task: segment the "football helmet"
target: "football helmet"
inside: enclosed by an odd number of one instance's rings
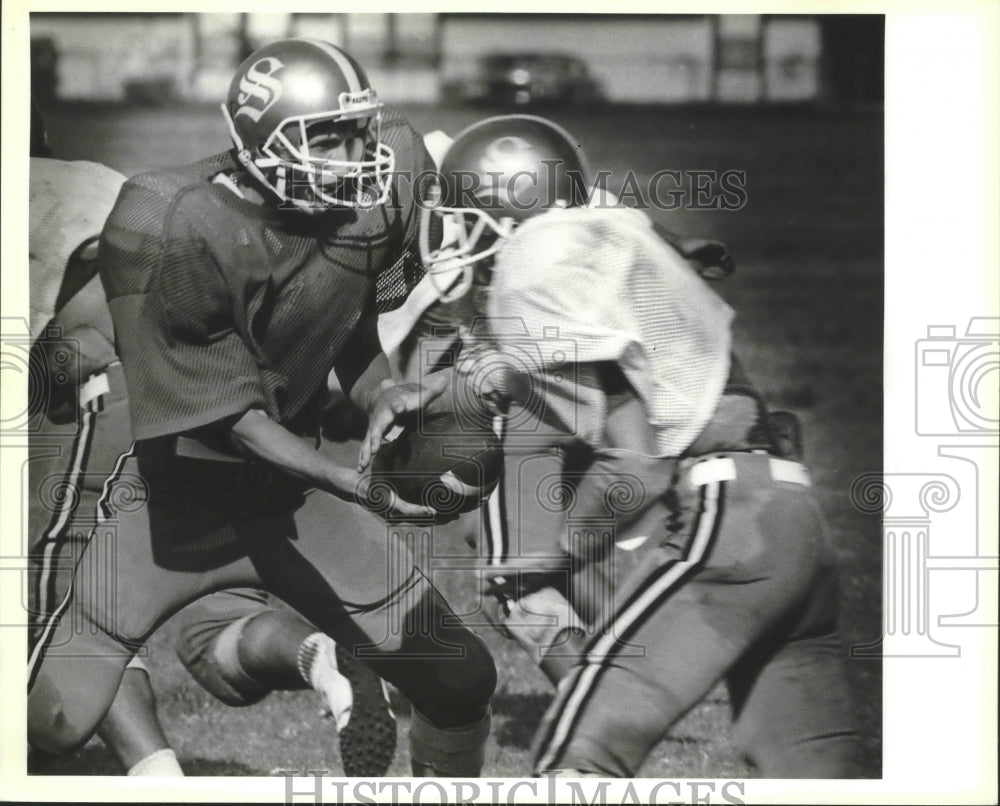
[[[476,264],[492,266],[492,258],[518,224],[549,209],[587,205],[591,179],[585,156],[576,139],[561,127],[541,117],[514,114],[488,118],[460,131],[444,156],[436,182],[422,206],[420,236],[421,258],[441,301],[449,302],[464,295],[473,283]]]
[[[395,159],[392,149],[380,140],[382,107],[363,69],[350,55],[328,43],[317,39],[298,38],[275,41],[257,50],[239,66],[222,107],[240,163],[281,201],[302,208],[329,207],[369,207],[384,203],[388,196]]]

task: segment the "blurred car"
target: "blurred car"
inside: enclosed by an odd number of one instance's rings
[[[512,52],[486,54],[478,59],[475,71],[471,77],[454,82],[445,88],[446,94],[465,103],[484,103],[502,106],[555,105],[586,105],[600,101],[603,97],[602,87],[591,75],[585,63],[578,57],[556,53]]]

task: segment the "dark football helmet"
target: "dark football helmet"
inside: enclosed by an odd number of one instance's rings
[[[392,149],[380,140],[381,106],[363,69],[350,55],[325,41],[298,38],[275,41],[257,50],[241,64],[232,80],[223,109],[240,162],[246,170],[281,200],[306,209],[318,206],[367,207],[383,203],[388,197],[395,157]]]
[[[575,138],[557,124],[540,117],[525,115],[507,115],[488,118],[460,131],[444,156],[438,179],[421,211],[421,260],[442,301],[451,301],[465,294],[471,286],[475,264],[491,265],[493,256],[518,224],[549,209],[586,205],[591,178],[585,157]]]

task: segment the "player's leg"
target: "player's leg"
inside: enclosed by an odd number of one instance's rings
[[[97,730],[97,734],[115,755],[129,776],[183,776],[175,752],[170,747],[156,714],[156,703],[147,668],[137,657],[126,668],[116,696],[108,713]]]
[[[618,592],[611,621],[588,644],[585,657],[562,686],[536,737],[536,768],[539,772],[567,768],[618,776],[631,776],[663,733],[706,694],[756,641],[806,598],[822,548],[822,534],[806,527],[792,510],[769,511],[775,486],[768,471],[768,456],[748,456],[708,467],[723,474],[714,479],[703,470],[686,476],[678,486],[677,517],[688,524],[682,532],[666,536]],[[783,522],[788,528],[775,531],[773,519]]]
[[[170,746],[156,712],[156,702],[147,667],[137,658],[133,658],[124,672],[120,686],[108,713],[96,733],[116,756],[130,776],[177,776],[184,775]],[[114,475],[116,465],[132,444],[127,396],[121,364],[115,362],[103,371],[107,384],[93,377],[83,388],[102,391],[100,396],[86,402],[85,415],[93,414],[93,437],[90,443],[85,472],[80,481],[80,498],[74,523],[74,532],[90,534],[98,519],[104,519],[110,512],[102,499],[108,477]]]
[[[764,649],[765,657],[752,659],[733,676],[742,681],[729,686],[737,718],[734,735],[735,743],[765,778],[855,778],[861,776],[861,746],[853,712],[854,704],[844,666],[844,649],[838,633],[804,637]]]
[[[484,532],[488,564],[499,566],[537,566],[538,570],[492,574],[493,587],[509,600],[498,623],[518,640],[555,686],[579,657],[585,634],[613,608],[615,581],[635,565],[641,553],[631,549],[644,543],[653,530],[661,529],[667,513],[660,501],[671,483],[676,461],[617,449],[594,451],[580,447],[542,455],[528,445],[525,450],[511,449],[505,458],[505,474],[484,512]]]
[[[94,390],[83,402],[78,421],[69,430],[45,417],[39,418],[40,428],[31,434],[30,451],[29,533],[32,545],[29,579],[29,605],[33,627],[31,631],[32,647],[48,619],[65,596],[78,558],[82,553],[99,516],[97,510],[104,483],[131,442],[128,408],[120,365],[116,364],[88,380],[83,390]],[[131,775],[183,775],[166,738],[156,713],[154,696],[146,669],[136,661],[125,673],[119,690],[98,734]]]
[[[235,588],[208,594],[187,607],[177,616],[180,624],[176,649],[179,658],[195,680],[220,701],[231,706],[244,706],[259,702],[272,690],[284,688],[294,689],[303,688],[307,684],[297,672],[293,675],[273,661],[285,645],[285,635],[276,634],[266,651],[252,657],[240,647],[247,627],[254,620],[272,612],[273,608],[269,595],[262,590],[250,588]]]
[[[698,597],[702,588],[690,580],[669,598],[669,606],[658,606],[657,598],[629,600],[604,634],[595,636],[583,648],[583,660],[575,665],[563,681],[535,739],[535,767],[537,774],[567,769],[613,777],[632,777],[665,730],[711,690],[745,645],[735,644],[727,635],[738,633],[737,626],[707,621]],[[671,576],[684,577],[686,560],[650,564],[642,578],[650,592],[669,586]]]
[[[323,711],[335,720],[345,774],[354,777],[384,776],[394,756],[396,741],[395,719],[382,681],[367,667],[339,651],[332,639],[283,603],[262,590],[243,588],[220,591],[203,597],[179,614],[180,624],[177,652],[188,671],[203,688],[228,705],[241,706],[257,702],[273,690],[295,690],[313,687],[323,699]]]
[[[96,497],[90,498],[87,480],[102,468],[88,471],[99,413],[93,410],[82,410],[78,422],[58,424],[46,416],[40,416],[29,440],[28,485],[28,600],[29,644],[33,646],[45,623],[61,602],[73,573],[77,558],[84,548],[95,519]],[[102,472],[111,473],[113,463]],[[121,451],[128,448],[127,441]]]
[[[846,652],[837,629],[837,586],[833,568],[821,569],[806,605],[790,624],[755,646],[727,676],[734,717],[734,741],[765,778],[853,778],[861,775],[861,747],[855,721],[854,705],[846,670]]]
[[[170,615],[203,591],[205,573],[197,566],[164,568],[154,547],[156,530],[151,522],[149,488],[135,456],[129,456],[109,482],[107,500],[115,505],[114,517],[98,524],[77,566],[71,590],[53,618],[49,620],[29,661],[28,742],[48,752],[64,752],[80,746],[93,734],[111,706],[128,662],[156,627]],[[253,579],[252,568],[244,561],[244,577]]]
[[[239,524],[239,532],[264,585],[333,638],[351,656],[361,660],[385,680],[396,686],[410,701],[416,713],[410,735],[414,773],[465,776],[478,774],[489,725],[489,702],[497,679],[494,664],[483,643],[456,619],[447,604],[419,570],[399,533],[416,530],[413,526],[394,527],[356,505],[318,491],[310,491],[294,515],[294,524],[256,520]]]

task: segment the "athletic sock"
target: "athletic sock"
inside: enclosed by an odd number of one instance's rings
[[[315,632],[304,639],[299,648],[297,658],[298,670],[304,681],[319,693],[324,698],[324,712],[329,713],[335,719],[338,731],[343,730],[350,718],[353,705],[353,693],[350,683],[339,670],[336,655],[336,644],[330,637],[321,632]]]
[[[127,772],[127,776],[162,777],[185,777],[173,749],[167,748],[156,751],[135,764]]]

